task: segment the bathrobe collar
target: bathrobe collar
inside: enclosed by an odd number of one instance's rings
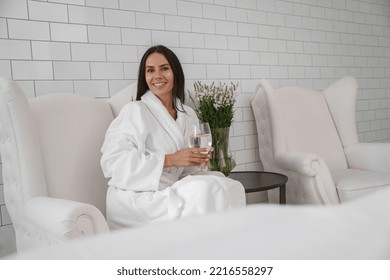
[[[184,117],[182,113],[178,111],[177,114],[177,118],[176,122],[169,113],[165,106],[162,103],[151,91],[147,91],[141,98],[142,102],[146,105],[152,114],[161,125],[168,134],[174,141],[178,149],[182,149],[186,147],[183,135],[183,131],[179,128],[179,124],[183,124],[182,118]],[[182,103],[178,98],[176,103]]]

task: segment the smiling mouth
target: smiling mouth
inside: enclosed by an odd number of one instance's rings
[[[160,88],[161,88],[167,83],[163,82],[158,82],[160,83],[153,83],[153,86],[159,89]]]

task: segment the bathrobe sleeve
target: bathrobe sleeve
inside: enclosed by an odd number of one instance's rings
[[[101,164],[105,178],[111,178],[109,184],[117,187],[121,189],[136,191],[155,191],[159,189],[159,183],[163,168],[165,154],[153,152],[145,148],[146,140],[150,130],[145,123],[146,116],[143,113],[141,102],[131,102],[123,108],[117,118],[111,124],[106,133],[105,140],[101,149],[102,153]]]

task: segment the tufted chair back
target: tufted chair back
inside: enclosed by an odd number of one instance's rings
[[[26,201],[33,197],[47,195],[47,189],[43,164],[43,160],[41,156],[41,148],[38,133],[29,104],[20,88],[14,83],[7,79],[1,79],[0,82],[0,113],[1,151],[5,197],[7,205],[7,209],[14,223],[18,224],[16,217],[22,216],[25,211],[24,207]],[[30,187],[25,189],[21,187],[27,183]]]
[[[136,85],[131,85],[107,100],[72,94],[51,94],[32,99],[28,101],[21,90],[11,79],[0,78],[0,113],[1,151],[3,171],[5,201],[15,229],[18,251],[61,241],[73,239],[80,236],[90,235],[109,231],[104,217],[105,211],[105,200],[108,180],[104,177],[100,166],[101,148],[107,128],[120,110],[127,102],[135,99]]]
[[[380,188],[390,186],[390,166],[385,161],[390,155],[390,145],[358,143],[355,114],[356,108],[357,82],[353,77],[345,77],[338,80],[322,92],[306,88],[290,86],[274,89],[268,80],[261,80],[251,102],[256,122],[258,135],[260,157],[265,170],[282,173],[290,177],[287,186],[287,203],[300,203],[333,204],[352,199]],[[269,190],[269,201],[277,202],[277,194]]]

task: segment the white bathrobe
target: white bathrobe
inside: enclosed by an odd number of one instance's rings
[[[183,104],[185,112],[178,111],[176,122],[171,116],[161,102],[152,92],[148,91],[140,101],[131,102],[124,107],[108,129],[102,149],[101,165],[105,176],[110,179],[107,195],[107,220],[111,229],[134,226],[154,221],[162,221],[192,215],[241,207],[245,206],[245,194],[242,184],[225,176],[218,172],[205,172],[205,175],[200,175],[200,167],[179,167],[163,168],[165,156],[178,150],[188,147],[189,131],[191,124],[199,121],[193,109]]]

